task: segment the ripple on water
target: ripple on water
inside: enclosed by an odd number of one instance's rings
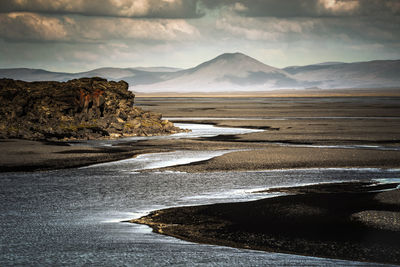
[[[400,179],[400,170],[360,169],[277,170],[260,172],[194,173],[156,172],[137,173],[137,169],[182,163],[182,157],[187,161],[200,160],[200,154],[178,151],[169,154],[159,153],[140,156],[138,160],[125,160],[92,166],[88,168],[73,169],[31,173],[0,173],[2,184],[0,188],[0,265],[122,265],[145,266],[279,266],[344,266],[369,265],[364,263],[247,250],[216,246],[196,244],[152,233],[149,227],[119,222],[123,220],[140,217],[153,210],[181,205],[198,205],[231,201],[241,201],[263,196],[250,193],[257,189],[281,186],[294,186],[306,183],[312,183],[382,179]],[[203,151],[202,158],[206,158],[229,152],[225,151]],[[216,127],[219,133],[210,133],[207,129],[204,134],[220,134],[221,128]],[[226,129],[225,134],[237,134],[231,132]],[[256,130],[245,130],[250,133]]]
[[[398,171],[375,170],[296,170],[253,172],[203,173],[194,174],[186,173],[141,173],[119,172],[109,167],[99,166],[91,168],[32,173],[1,173],[2,185],[0,189],[0,242],[1,246],[0,265],[4,266],[11,265],[136,265],[150,266],[159,265],[168,266],[183,265],[187,266],[206,265],[210,266],[255,265],[277,266],[346,265],[357,265],[361,263],[274,253],[269,253],[215,246],[195,244],[152,233],[148,227],[118,222],[122,220],[136,218],[146,214],[152,210],[183,205],[196,205],[234,201],[241,201],[260,196],[251,192],[255,189],[282,186],[292,186],[307,183],[312,183],[380,179],[398,179],[400,175]]]

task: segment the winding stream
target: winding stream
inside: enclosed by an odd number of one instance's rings
[[[21,265],[52,265],[74,265],[180,266],[308,266],[369,265],[365,263],[275,253],[271,253],[217,246],[196,244],[153,233],[147,226],[125,223],[120,221],[142,216],[152,210],[176,206],[205,204],[222,202],[251,200],[272,196],[271,194],[255,194],[251,192],[270,187],[303,185],[325,182],[384,180],[390,182],[400,178],[400,170],[367,169],[315,169],[214,173],[136,172],[138,170],[178,164],[182,164],[182,160],[193,161],[218,156],[215,151],[191,152],[186,150],[169,153],[159,153],[142,155],[134,159],[95,165],[85,168],[29,173],[0,173],[2,184],[0,191],[0,266]],[[216,151],[224,154],[230,151]]]
[[[265,130],[257,129],[237,128],[225,127],[217,127],[213,125],[209,124],[182,123],[181,123],[174,123],[174,125],[181,128],[190,130],[190,132],[186,132],[178,133],[170,135],[156,136],[149,136],[129,137],[123,138],[116,140],[93,140],[72,142],[69,144],[74,145],[82,145],[105,146],[109,146],[116,145],[122,143],[156,139],[169,140],[187,138],[208,137],[212,137],[220,135],[236,135],[243,134],[261,132]]]

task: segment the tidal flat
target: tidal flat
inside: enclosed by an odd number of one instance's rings
[[[226,154],[208,161],[189,165],[172,167],[168,170],[191,172],[236,170],[256,170],[290,168],[349,167],[380,167],[384,168],[399,167],[400,131],[400,97],[336,97],[324,98],[318,97],[300,98],[286,98],[138,98],[138,104],[145,108],[151,108],[156,111],[163,112],[164,118],[170,118],[175,122],[185,122],[208,123],[223,127],[239,127],[257,129],[263,129],[263,131],[241,135],[209,137],[190,140],[179,140],[171,146],[179,149],[224,149],[231,148],[248,150]],[[163,147],[171,145],[161,140],[145,141],[150,145]]]
[[[284,265],[289,263],[297,265],[359,265],[356,261],[399,264],[398,243],[385,237],[397,237],[400,211],[398,189],[386,192],[349,192],[345,197],[348,201],[337,201],[342,193],[334,192],[296,195],[263,200],[264,197],[276,196],[275,192],[259,194],[253,192],[276,186],[296,187],[300,185],[354,181],[353,187],[363,187],[362,181],[370,182],[378,178],[397,182],[400,162],[400,97],[352,97],[232,98],[138,98],[135,103],[144,109],[162,113],[163,117],[175,123],[210,124],[219,127],[255,130],[246,132],[192,136],[185,138],[146,138],[92,142],[45,142],[18,140],[1,140],[1,169],[4,182],[2,214],[4,230],[2,243],[11,245],[3,248],[4,256],[0,261],[7,265],[11,262],[26,263],[32,261],[41,264],[49,251],[54,255],[53,263],[64,263],[63,258],[72,247],[78,256],[82,248],[88,252],[87,258],[77,258],[75,263],[106,262],[118,242],[118,247],[127,261],[143,259],[143,263],[163,263],[160,259],[173,263],[193,261],[199,263],[204,261],[203,251],[210,253],[214,248],[202,250],[200,245],[172,244],[188,254],[176,253],[179,262],[169,257],[170,253],[162,244],[173,242],[147,233],[144,237],[152,239],[151,243],[142,243],[140,234],[130,232],[130,228],[119,221],[145,215],[152,211],[155,215],[160,209],[178,207],[157,223],[167,223],[178,215],[184,228],[186,211],[201,209],[204,204],[222,203],[217,213],[221,209],[226,211],[224,219],[241,218],[242,227],[223,229],[225,235],[218,235],[218,241],[205,237],[189,238],[171,234],[189,241],[312,256],[300,257],[287,254],[253,254],[249,252],[226,251],[218,246],[219,255],[215,255],[215,261],[225,266],[249,262],[250,258],[257,259],[255,263]],[[296,243],[296,231],[286,231],[285,226],[275,230],[278,236],[269,236],[270,244],[264,247],[257,246],[257,238],[263,239],[262,235],[241,231],[250,225],[241,214],[245,211],[254,212],[255,223],[265,232],[264,222],[267,217],[269,200],[284,210],[285,205],[302,206],[306,212],[297,220],[305,222],[317,214],[322,219],[312,222],[316,225],[325,218],[334,218],[350,229],[357,227],[359,236],[343,235],[331,246],[318,235],[310,242],[305,239]],[[162,161],[175,151],[216,152],[214,157],[194,162],[188,161],[139,169],[115,160],[141,160],[140,156],[160,154]],[[365,229],[378,236],[366,250],[361,249],[345,255],[338,248],[344,243],[356,246]],[[59,214],[70,212],[73,224],[69,224],[46,210],[40,210],[43,199],[54,205],[48,208]],[[14,226],[17,221],[23,221],[26,210],[31,210],[35,222],[20,228]],[[84,245],[95,235],[97,245],[105,243],[99,256],[89,255],[96,244]],[[32,229],[35,240],[22,236],[26,243],[14,240],[25,229]],[[357,198],[369,200],[340,211],[340,203],[350,203]],[[247,239],[254,234],[254,243],[239,244],[240,239]],[[308,208],[305,200],[326,206]],[[256,200],[261,202],[242,202],[238,207],[229,202]],[[102,231],[94,235],[89,233],[95,226]],[[30,173],[26,171],[61,169],[70,169]],[[208,217],[202,217],[205,223],[200,227],[207,228]],[[34,199],[33,207],[23,199]],[[47,243],[36,247],[39,238]],[[340,262],[331,258],[353,260]],[[49,249],[45,251],[37,251],[41,246]],[[223,262],[219,259],[222,255],[228,255]],[[52,225],[50,232],[42,227]],[[381,252],[374,254],[368,253],[374,249]],[[77,230],[80,238],[72,238]],[[64,249],[58,241],[68,245]],[[286,233],[281,240],[280,232]],[[113,166],[100,164],[108,162]],[[139,237],[139,243],[132,242]],[[60,199],[57,191],[64,196]],[[136,252],[131,252],[133,244]],[[157,246],[157,251],[149,248]],[[336,217],[338,210],[342,215]],[[266,217],[261,216],[262,209]],[[364,255],[376,255],[369,258]],[[18,197],[23,192],[24,198]]]
[[[378,167],[387,168],[399,166],[400,133],[400,97],[303,97],[209,98],[205,97],[191,98],[177,97],[155,98],[142,98],[138,97],[135,104],[146,110],[162,113],[163,117],[175,122],[198,123],[206,123],[221,127],[238,127],[264,130],[243,135],[228,135],[209,137],[177,139],[144,139],[132,141],[127,139],[108,146],[95,146],[91,143],[77,142],[80,146],[72,146],[67,142],[44,142],[17,140],[1,140],[0,145],[3,152],[0,157],[1,171],[24,171],[69,168],[122,159],[145,153],[164,152],[179,150],[203,150],[238,149],[246,150],[225,155],[205,162],[182,166],[171,167],[170,170],[191,172],[235,170],[258,170],[287,168],[332,167]]]
[[[391,97],[332,97],[328,98],[220,98],[218,106],[215,99],[165,98],[163,102],[152,98],[142,99],[139,103],[144,106],[148,105],[155,109],[163,109],[164,116],[174,121],[204,123],[211,123],[218,126],[260,129],[265,131],[243,135],[210,137],[199,140],[181,140],[181,147],[204,147],[220,149],[226,146],[244,150],[225,154],[205,161],[159,169],[182,172],[215,172],[306,168],[398,168],[400,156],[400,99]],[[252,202],[228,203],[214,205],[183,207],[154,211],[147,216],[131,221],[149,225],[156,232],[192,241],[271,251],[364,261],[395,263],[400,263],[398,236],[400,208],[398,184],[392,185],[390,192],[376,193],[380,190],[371,185],[365,192],[331,184],[321,185],[318,192],[297,192],[285,189],[294,196],[284,196]],[[354,183],[350,187],[359,189],[366,185]],[[328,191],[333,187],[340,188],[334,192]],[[387,199],[396,201],[385,205]]]

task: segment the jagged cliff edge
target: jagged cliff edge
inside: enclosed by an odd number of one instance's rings
[[[186,131],[174,126],[171,122],[162,119],[162,114],[142,110],[134,105],[135,94],[128,90],[128,84],[124,81],[115,82],[95,77],[76,79],[65,82],[27,82],[8,79],[0,79],[0,138],[20,138],[33,140],[54,139],[60,140],[91,139],[105,139],[135,136],[147,136],[169,134]]]

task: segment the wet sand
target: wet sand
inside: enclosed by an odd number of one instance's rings
[[[292,253],[313,256],[385,263],[400,264],[400,189],[379,193],[370,191],[382,189],[396,188],[397,184],[381,186],[365,183],[345,183],[313,186],[301,188],[287,188],[275,189],[274,192],[296,193],[298,194],[277,197],[248,202],[231,203],[173,208],[155,211],[146,216],[130,222],[149,225],[155,232],[194,242],[213,244],[275,252]]]
[[[205,172],[228,171],[264,170],[273,169],[308,168],[330,168],[334,167],[347,168],[355,167],[359,168],[363,167],[382,168],[395,168],[399,167],[399,161],[400,153],[397,151],[377,151],[369,150],[335,149],[307,148],[299,148],[270,146],[264,149],[258,150],[233,152],[205,161],[193,163],[189,165],[176,166],[164,168],[166,170],[186,172]]]
[[[400,151],[381,151],[373,149],[340,149],[285,146],[286,145],[374,145],[400,148],[400,97],[368,97],[356,98],[346,97],[324,98],[238,98],[137,98],[135,103],[144,109],[162,113],[164,117],[179,117],[181,121],[201,123],[209,123],[222,126],[264,129],[264,132],[243,135],[206,138],[170,140],[151,140],[132,143],[122,143],[116,146],[104,148],[96,148],[88,146],[70,146],[62,142],[42,142],[19,140],[0,140],[0,171],[27,171],[75,167],[127,158],[143,153],[160,152],[185,149],[198,150],[241,149],[250,151],[235,152],[204,162],[168,168],[168,169],[190,172],[223,171],[228,170],[255,170],[289,168],[330,167],[374,167],[391,168],[400,166]],[[191,117],[201,117],[204,119],[192,121]]]
[[[338,98],[258,98],[254,99],[240,98],[161,98],[157,99],[149,98],[137,99],[140,105],[163,112],[164,117],[176,117],[182,122],[210,123],[219,126],[263,129],[266,131],[237,136],[224,136],[208,138],[202,138],[198,140],[181,140],[172,144],[178,149],[197,149],[201,147],[205,149],[227,149],[231,148],[249,150],[231,153],[203,162],[167,168],[169,170],[192,172],[223,171],[230,170],[256,170],[290,168],[343,167],[372,167],[395,168],[400,166],[400,151],[382,151],[370,147],[346,149],[342,148],[304,147],[300,145],[335,146],[378,146],[396,149],[400,149],[400,98],[382,98],[378,101],[368,97],[358,98],[336,97]],[[162,147],[169,145],[160,141],[154,141],[149,144]],[[204,118],[193,120],[197,117]]]
[[[36,171],[60,169],[86,166],[88,165],[130,158],[139,154],[155,152],[159,152],[161,150],[148,147],[143,148],[139,145],[133,146],[104,147],[82,146],[84,145],[75,146],[71,146],[64,142],[28,141],[30,140],[8,139],[0,141],[0,172]]]

